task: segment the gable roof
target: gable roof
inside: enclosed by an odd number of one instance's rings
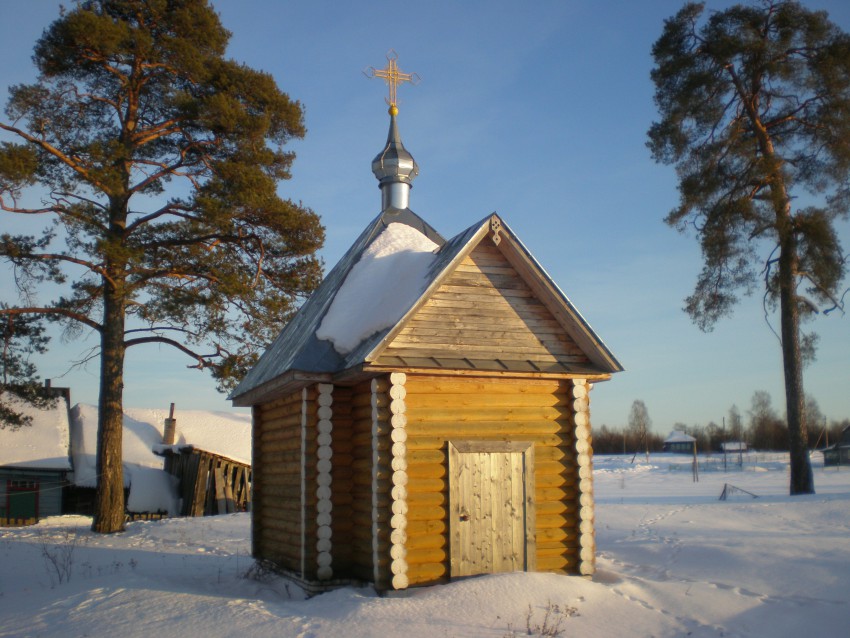
[[[664,443],[693,443],[696,439],[693,437],[684,433],[685,432],[673,430],[670,434],[664,441]]]
[[[587,372],[593,374],[605,374],[622,370],[622,366],[556,284],[498,215],[492,214],[447,241],[412,211],[388,208],[369,225],[230,396],[236,405],[250,405],[278,389],[294,387],[309,381],[329,381],[337,373],[377,361],[392,341],[460,263],[488,236],[498,245],[508,260],[588,358],[590,364],[579,370],[558,369],[557,372]],[[340,353],[330,340],[318,338],[316,333],[352,271],[380,235],[393,223],[405,224],[417,230],[439,247],[427,265],[421,292],[410,297],[408,307],[399,319],[367,336],[349,351]]]

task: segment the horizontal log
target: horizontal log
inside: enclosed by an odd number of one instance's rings
[[[355,449],[366,451],[367,450],[371,451],[376,446],[379,451],[387,451],[392,447],[392,442],[389,436],[389,429],[388,429],[384,436],[380,437],[373,443],[373,437],[371,433],[358,433],[353,437],[352,441]]]
[[[501,424],[504,429],[516,428],[515,424],[532,424],[542,422],[550,422],[555,423],[560,420],[569,423],[572,417],[570,409],[565,407],[533,406],[511,407],[474,407],[454,406],[432,407],[416,407],[412,405],[408,405],[407,415],[409,424],[418,423],[423,425],[433,423],[438,427],[446,422],[454,423],[460,426],[465,423],[489,423],[493,425]]]
[[[444,519],[446,515],[444,507],[422,505],[409,509],[407,516],[409,526],[412,521],[439,520]]]
[[[352,417],[356,420],[367,420],[371,421],[374,417],[379,421],[389,421],[392,415],[391,410],[387,407],[382,407],[374,408],[368,405],[361,406],[356,406],[352,408]]]
[[[280,438],[273,441],[262,441],[255,447],[258,457],[265,459],[269,457],[265,456],[270,453],[281,452],[292,452],[293,454],[283,458],[291,458],[300,459],[302,446],[302,441],[300,436],[296,437]]]
[[[407,532],[409,541],[416,537],[425,536],[440,535],[448,532],[448,528],[447,521],[443,518],[439,519],[408,521]]]
[[[446,451],[447,438],[443,436],[430,436],[424,435],[420,432],[416,432],[415,427],[412,431],[409,421],[406,429],[408,437],[406,443],[409,452],[415,450],[431,450],[435,451],[440,450]]]
[[[542,548],[538,545],[536,549],[536,555],[538,559],[543,558],[553,558],[560,557],[569,560],[575,560],[576,555],[578,552],[575,547],[569,547],[561,545],[560,547]]]
[[[424,563],[420,564],[409,564],[407,574],[410,585],[420,585],[433,584],[447,579],[448,575],[448,569],[445,563]]]
[[[406,429],[408,436],[406,443],[409,452],[415,450],[446,450],[448,440],[502,440],[506,441],[517,440],[513,430],[493,433],[480,428],[484,424],[476,424],[475,429],[469,428],[462,435],[446,427],[442,432],[427,432],[420,428],[418,423],[409,421]],[[567,447],[572,445],[573,441],[568,428],[552,429],[552,434],[537,434],[530,436],[525,440],[532,440],[535,447],[535,454],[542,450],[567,450],[564,452],[552,454],[575,454],[572,450]]]
[[[425,549],[439,549],[444,550],[448,544],[448,537],[444,534],[418,535],[413,535],[408,527],[408,539],[405,545],[409,551]]]
[[[437,463],[411,463],[408,459],[408,467],[407,471],[411,480],[421,479],[445,479],[448,473],[447,465],[445,462]]]
[[[434,478],[416,477],[409,480],[407,487],[409,498],[415,498],[415,495],[435,493],[443,493],[448,490],[449,484],[447,479],[439,478]]]
[[[255,532],[263,536],[276,539],[280,543],[292,543],[296,542],[300,544],[302,530],[300,521],[285,521],[268,518],[262,520],[255,523]]]
[[[555,421],[542,420],[530,421],[466,421],[454,423],[443,421],[422,421],[413,417],[407,424],[408,440],[422,436],[440,438],[446,441],[528,441],[538,445],[558,445],[566,441],[565,425]],[[411,441],[411,445],[416,449],[418,441]]]
[[[536,516],[542,516],[561,515],[568,513],[577,515],[579,505],[574,498],[568,501],[564,500],[560,501],[544,501],[535,503]]]
[[[373,465],[370,459],[357,459],[352,461],[351,466],[354,472],[354,477],[369,477],[370,481],[373,476]],[[374,469],[375,475],[380,480],[392,480],[393,471],[389,464],[391,463],[391,458],[386,458],[387,465],[379,465]]]
[[[302,399],[302,395],[301,391],[296,391],[296,392],[284,395],[271,401],[255,406],[256,411],[261,413],[265,411],[271,410],[294,403],[300,403]]]
[[[408,379],[405,385],[409,396],[417,394],[461,393],[514,394],[565,393],[569,388],[569,382],[558,380],[525,378],[521,379],[510,379],[496,378],[484,380],[477,378],[463,378],[432,375],[408,375]]]
[[[536,453],[537,449],[535,447],[535,476],[552,475],[557,475],[561,474],[576,477],[579,469],[576,463],[568,459],[552,460],[541,459],[539,455]]]
[[[444,449],[432,449],[430,450],[414,449],[408,451],[407,460],[410,465],[423,464],[444,464],[447,460],[447,455]]]
[[[535,490],[535,502],[539,503],[547,501],[577,502],[579,493],[577,489],[566,487],[548,487],[542,488],[538,486]]]
[[[300,418],[294,419],[295,423],[279,425],[275,424],[271,426],[269,425],[264,426],[260,432],[255,436],[255,440],[264,444],[283,440],[294,439],[301,440],[301,429]]]
[[[538,556],[537,561],[537,569],[540,571],[573,571],[577,567],[579,560],[577,556]]]
[[[438,506],[442,507],[448,505],[448,495],[447,491],[421,492],[416,491],[414,492],[408,491],[407,501],[409,511],[424,506],[429,507]]]
[[[409,565],[433,563],[440,563],[449,559],[448,554],[446,550],[441,548],[416,548],[414,549],[408,548],[406,560]]]
[[[558,462],[577,467],[577,463],[578,455],[572,445],[551,446],[541,445],[535,445],[535,462]]]
[[[262,410],[260,414],[260,419],[263,424],[268,424],[293,415],[300,415],[302,411],[302,405],[301,401],[291,403],[272,409],[266,410]]]
[[[301,391],[297,391],[297,392],[285,395],[272,401],[256,406],[256,410],[261,414],[276,410],[291,405],[300,405],[302,401],[302,395]]]
[[[537,528],[535,532],[536,538],[536,542],[540,543],[561,542],[575,542],[575,531],[571,529],[557,528],[541,529]]]
[[[391,400],[387,393],[379,392],[375,394],[369,393],[363,393],[355,394],[350,401],[353,408],[367,406],[388,407]]]
[[[448,394],[444,393],[432,394],[417,393],[408,395],[406,402],[408,411],[453,407],[469,409],[539,407],[569,407],[569,400],[564,394],[558,395],[550,393],[522,394],[507,393],[499,394],[489,394],[485,390],[477,394]]]
[[[573,474],[561,475],[563,474],[546,474],[535,471],[535,486],[537,489],[550,488],[568,488],[566,487],[576,488],[579,482],[578,477]]]
[[[296,477],[291,479],[296,482],[300,482],[300,463],[296,460],[276,458],[270,458],[262,457],[257,460],[259,467],[259,471],[255,473],[255,480],[259,479],[263,479],[276,482],[287,482],[289,477]]]
[[[579,534],[578,527],[579,520],[575,513],[565,512],[563,514],[557,515],[541,515],[537,512],[535,526],[537,530],[550,529],[562,529],[574,538],[578,538]]]

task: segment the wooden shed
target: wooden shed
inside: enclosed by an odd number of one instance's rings
[[[592,575],[595,558],[590,389],[623,368],[507,225],[495,213],[447,241],[409,209],[389,206],[371,223],[232,394],[233,403],[253,409],[253,553],[310,586],[321,587],[352,580],[373,582],[379,592],[435,583],[466,575],[522,570]]]
[[[165,458],[164,470],[177,479],[180,502],[179,516],[207,516],[247,511],[250,506],[250,492],[251,468],[248,464],[190,445],[155,446],[154,451]]]
[[[662,449],[663,452],[673,453],[694,454],[695,438],[681,431],[673,430],[664,441]]]
[[[835,443],[831,446],[827,447],[823,450],[824,466],[833,466],[850,465],[850,425],[843,429],[838,442]]]

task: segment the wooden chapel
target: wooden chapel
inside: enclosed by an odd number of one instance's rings
[[[387,78],[392,90],[388,141],[371,165],[382,190],[382,209],[230,396],[236,405],[253,407],[252,553],[310,588],[320,589],[348,582],[372,582],[378,591],[399,590],[475,574],[526,570],[588,575],[594,573],[595,556],[590,391],[594,382],[607,380],[623,367],[499,215],[492,214],[447,240],[409,209],[409,193],[419,168],[401,142],[397,126],[392,59]]]

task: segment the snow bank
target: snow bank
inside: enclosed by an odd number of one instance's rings
[[[5,396],[3,400],[16,410],[32,418],[32,425],[23,426],[15,430],[4,428],[0,431],[2,442],[0,446],[0,466],[10,466],[26,468],[71,470],[71,463],[69,453],[69,424],[67,404],[64,399],[57,399],[52,407],[44,409],[36,408],[11,396]]]
[[[503,638],[528,634],[609,638],[613,636],[693,637],[846,636],[850,588],[850,470],[823,467],[818,454],[813,457],[817,495],[788,497],[788,454],[762,456],[755,462],[760,471],[708,472],[695,483],[689,473],[674,468],[675,455],[652,455],[650,462],[630,463],[631,456],[595,458],[597,573],[592,579],[533,573],[504,574],[463,579],[453,583],[409,590],[400,596],[378,597],[370,587],[347,587],[307,599],[296,585],[267,573],[253,580],[243,577],[251,564],[249,514],[130,523],[124,533],[101,536],[89,532],[90,518],[52,517],[31,528],[0,529],[0,562],[9,578],[0,577],[0,636],[117,636],[145,638],[161,634],[215,638],[237,635],[241,638],[327,636],[401,638],[474,637]],[[75,539],[71,579],[60,584],[43,553],[59,555]],[[760,497],[720,502],[718,497],[725,483],[736,484]]]
[[[365,339],[375,333],[396,324],[422,294],[427,286],[427,274],[439,246],[415,229],[400,223],[391,223],[371,244],[351,270],[340,288],[316,333],[317,338],[333,343],[335,350],[343,355],[350,353]]]

